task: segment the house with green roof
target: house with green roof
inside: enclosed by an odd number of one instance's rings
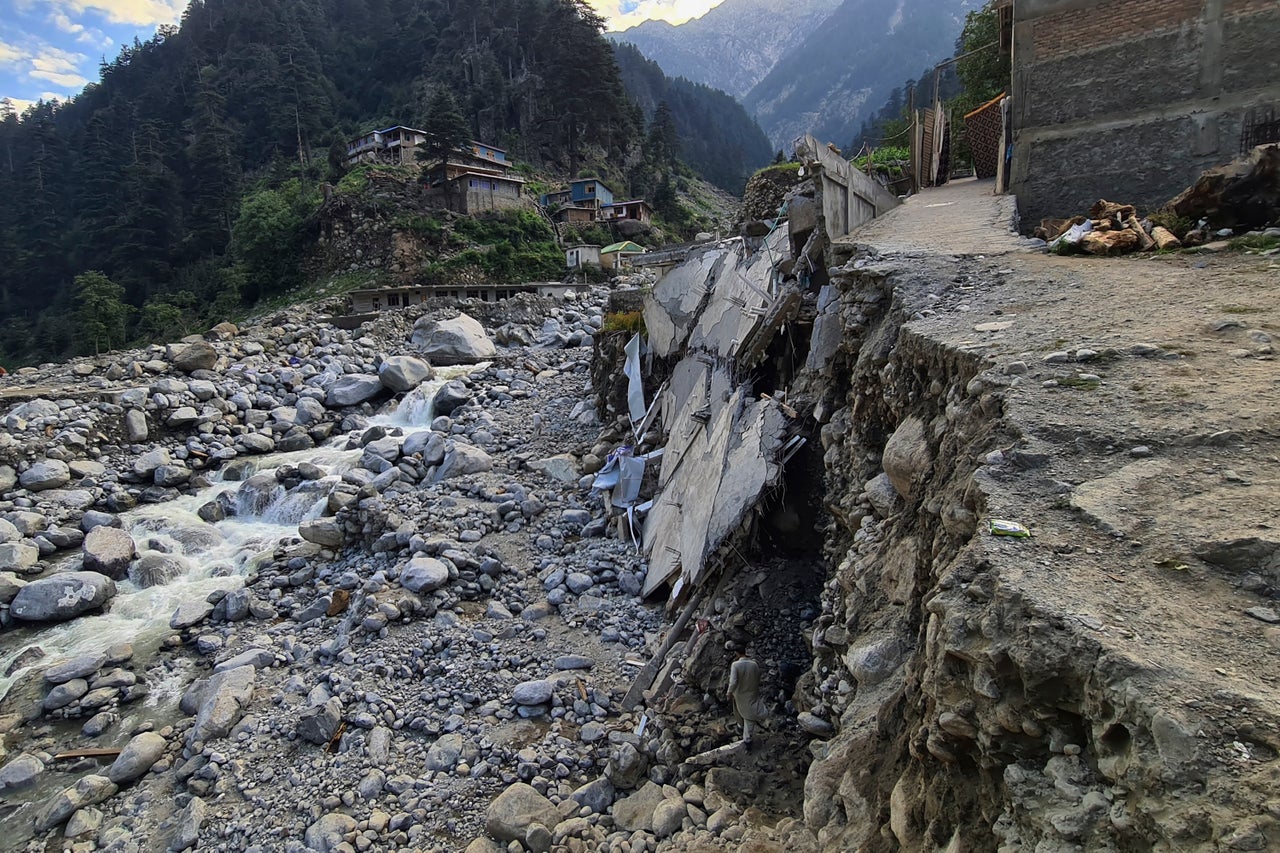
[[[600,262],[603,269],[619,269],[625,266],[630,266],[632,258],[643,254],[648,250],[631,241],[623,241],[607,246],[600,250]]]

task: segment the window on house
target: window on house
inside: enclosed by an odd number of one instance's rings
[[[372,310],[376,311],[381,309],[381,299],[375,296],[372,300]]]
[[[388,294],[388,306],[398,307],[400,304],[400,296],[397,294]]]

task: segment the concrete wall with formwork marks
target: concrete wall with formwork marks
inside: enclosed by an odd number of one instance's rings
[[[757,351],[756,339],[777,333],[771,323],[777,306],[786,304],[795,284],[783,284],[776,275],[779,264],[790,256],[785,227],[754,244],[738,238],[698,249],[656,284],[645,306],[645,320],[653,353],[662,358],[678,358],[660,400],[661,422],[667,437],[654,503],[645,522],[643,545],[650,558],[644,593],[649,596],[667,584],[687,589],[701,582],[716,553],[757,504],[766,490],[781,481],[781,453],[794,424],[781,405],[771,399],[759,399],[744,377],[752,365],[741,363],[744,354]]]
[[[1146,210],[1160,206],[1193,182],[1201,172],[1239,156],[1243,129],[1269,110],[1280,111],[1280,64],[1275,46],[1280,42],[1280,4],[1272,0],[1129,0],[1121,4],[1090,0],[1015,0],[1014,11],[1012,101],[1013,153],[1010,188],[1018,197],[1024,223],[1031,226],[1044,217],[1080,214],[1100,198],[1134,204]]]

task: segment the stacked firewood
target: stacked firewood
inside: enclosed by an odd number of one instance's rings
[[[1117,255],[1140,251],[1148,251],[1180,248],[1183,244],[1173,232],[1148,220],[1139,220],[1135,206],[1100,200],[1090,208],[1087,216],[1078,216],[1067,219],[1044,219],[1034,234],[1049,243],[1051,249],[1059,251],[1075,250],[1094,255]]]

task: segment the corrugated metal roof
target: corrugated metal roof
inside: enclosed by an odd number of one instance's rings
[[[623,241],[608,246],[601,250],[602,254],[621,252],[636,253],[643,253],[648,250],[631,241]]]

